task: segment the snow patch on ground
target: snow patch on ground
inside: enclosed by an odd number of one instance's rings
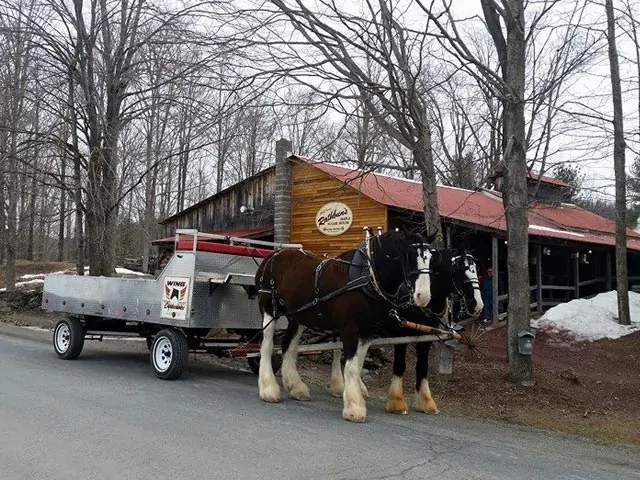
[[[119,274],[124,274],[142,276],[146,276],[144,273],[127,269],[126,268],[116,267],[116,273]]]
[[[40,279],[36,279],[24,281],[19,281],[15,284],[17,289],[30,291],[34,289],[28,287],[34,287],[40,285],[44,283],[44,278]],[[7,291],[5,287],[1,288],[0,287],[0,292],[5,291]]]
[[[70,269],[66,270],[63,270],[46,273],[25,274],[19,277],[16,282],[16,289],[30,291],[34,290],[35,287],[44,283],[44,279],[46,275],[57,275],[64,274],[75,275],[76,273],[75,269]],[[119,275],[143,276],[142,277],[148,276],[143,273],[120,267],[116,267],[116,273]],[[84,273],[85,275],[89,275],[89,266],[85,266]],[[6,288],[0,288],[0,292],[6,291]]]
[[[640,330],[640,293],[629,291],[629,298],[631,321],[630,326],[620,325],[617,321],[618,312],[617,303],[617,291],[609,291],[588,299],[579,299],[558,305],[550,309],[536,321],[538,328],[551,333],[568,333],[578,341],[592,341],[606,338],[611,339],[616,339]]]

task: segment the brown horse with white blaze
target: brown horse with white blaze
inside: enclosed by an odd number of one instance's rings
[[[264,259],[255,275],[256,285],[259,289],[259,305],[263,318],[263,338],[260,351],[259,384],[260,398],[268,402],[278,402],[281,398],[281,392],[272,368],[273,338],[277,320],[283,314],[289,323],[282,342],[283,363],[282,368],[283,385],[293,399],[306,400],[310,398],[309,390],[297,371],[296,363],[298,346],[304,327],[337,333],[342,341],[345,357],[343,401],[343,419],[362,423],[366,418],[365,389],[359,376],[370,341],[379,336],[394,319],[390,315],[391,310],[411,305],[426,306],[431,300],[429,269],[431,252],[425,238],[417,234],[395,231],[367,239],[367,256],[356,276],[352,263],[336,258],[325,258],[300,250],[278,250]]]

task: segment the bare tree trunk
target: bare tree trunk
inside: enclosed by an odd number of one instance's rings
[[[6,233],[7,223],[5,205],[6,200],[5,159],[0,158],[0,264],[4,264],[6,260]],[[7,139],[6,132],[0,131],[0,152],[6,151]]]
[[[84,275],[85,257],[84,221],[84,217],[82,195],[82,181],[80,161],[79,155],[76,155],[74,163],[74,192],[75,214],[75,226],[76,248],[76,270],[79,275]]]
[[[37,237],[39,240],[36,258],[40,261],[45,261],[47,249],[46,228],[46,220],[45,216],[46,208],[46,201],[47,197],[46,192],[46,185],[43,183],[40,188],[38,204],[38,210],[39,214],[38,223],[38,233]]]
[[[71,240],[73,237],[72,228],[74,226],[70,216],[67,222],[66,220],[65,230],[66,228],[65,239],[65,246],[63,256],[63,261],[70,258],[71,254],[71,247],[72,243]],[[69,213],[73,211],[73,195],[69,191],[67,195],[67,200],[66,211]]]
[[[621,81],[619,70],[615,31],[615,20],[613,6],[613,0],[605,0],[605,7],[607,18],[607,26],[608,48],[612,89],[612,96],[614,115],[613,119],[614,135],[614,154],[616,221],[616,249],[615,253],[616,261],[617,290],[618,310],[619,323],[623,325],[630,325],[630,319],[628,285],[626,217],[627,208],[626,203],[625,142],[624,135]]]
[[[16,260],[17,226],[18,176],[16,172],[17,165],[15,160],[17,147],[17,128],[13,125],[10,142],[9,157],[12,160],[9,163],[9,175],[7,175],[8,183],[7,188],[8,210],[7,214],[6,249],[5,285],[8,292],[15,290],[16,275],[15,264]]]
[[[528,355],[520,355],[518,347],[518,333],[529,328],[530,299],[528,253],[528,211],[526,149],[524,104],[525,88],[526,46],[524,4],[523,0],[513,0],[508,2],[506,23],[507,37],[507,63],[505,80],[508,89],[504,114],[504,129],[507,141],[504,156],[506,167],[506,189],[503,200],[506,213],[508,252],[507,259],[509,293],[508,324],[509,380],[514,383],[525,385],[532,383],[532,357]]]
[[[436,248],[444,248],[445,246],[437,200],[437,189],[436,176],[432,150],[431,131],[427,119],[421,123],[420,134],[413,154],[415,163],[420,169],[422,178],[422,185],[424,209],[424,219],[426,227],[426,235],[431,241],[432,245]]]
[[[65,232],[67,193],[65,189],[60,189],[60,204],[58,232],[57,259],[58,262],[62,262],[64,258]],[[66,179],[66,157],[63,151],[61,163],[61,172],[62,178]]]
[[[19,189],[19,194],[17,200],[17,209],[18,213],[17,228],[17,236],[20,240],[16,246],[16,258],[23,259],[26,257],[26,245],[24,241],[28,234],[29,216],[28,206],[27,177],[27,164],[23,161],[16,161],[15,168],[20,171],[15,175],[18,182],[17,188]]]
[[[37,196],[37,174],[34,170],[32,174],[30,190],[29,207],[28,206],[29,216],[28,234],[26,260],[30,261],[34,261],[35,226],[36,216],[35,212]]]

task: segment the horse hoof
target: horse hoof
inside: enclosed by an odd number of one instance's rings
[[[261,394],[260,397],[263,401],[270,403],[279,403],[281,400],[280,394],[274,395]]]
[[[281,395],[279,386],[275,383],[276,384],[271,384],[260,388],[260,397],[263,401],[271,403],[278,403],[281,399]]]
[[[330,395],[333,397],[338,398],[342,398],[343,394],[343,389],[337,390],[339,389],[330,389]]]
[[[301,401],[307,401],[311,399],[311,396],[308,387],[304,383],[300,383],[292,388],[290,391],[290,395],[293,399]]]
[[[343,410],[343,419],[351,422],[358,423],[364,423],[366,420],[366,407],[354,407]]]
[[[435,403],[431,398],[426,400],[422,399],[417,401],[416,410],[429,414],[439,414],[439,411]]]
[[[404,415],[408,415],[408,408],[404,399],[405,398],[388,398],[385,408],[388,413]]]

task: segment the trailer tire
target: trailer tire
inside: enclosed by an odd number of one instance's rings
[[[53,341],[54,349],[58,357],[62,359],[69,360],[77,358],[82,351],[84,344],[84,330],[80,320],[74,317],[67,317],[56,324],[53,334]]]
[[[178,330],[174,329],[163,329],[156,334],[153,340],[151,351],[151,362],[155,375],[159,378],[165,380],[171,380],[178,379],[182,374],[186,367],[188,359],[188,347],[187,340],[184,334]]]
[[[257,375],[259,374],[260,356],[254,357],[247,357],[248,364],[252,372]],[[282,365],[283,360],[282,355],[274,354],[272,357],[272,367],[275,375],[280,369]]]

